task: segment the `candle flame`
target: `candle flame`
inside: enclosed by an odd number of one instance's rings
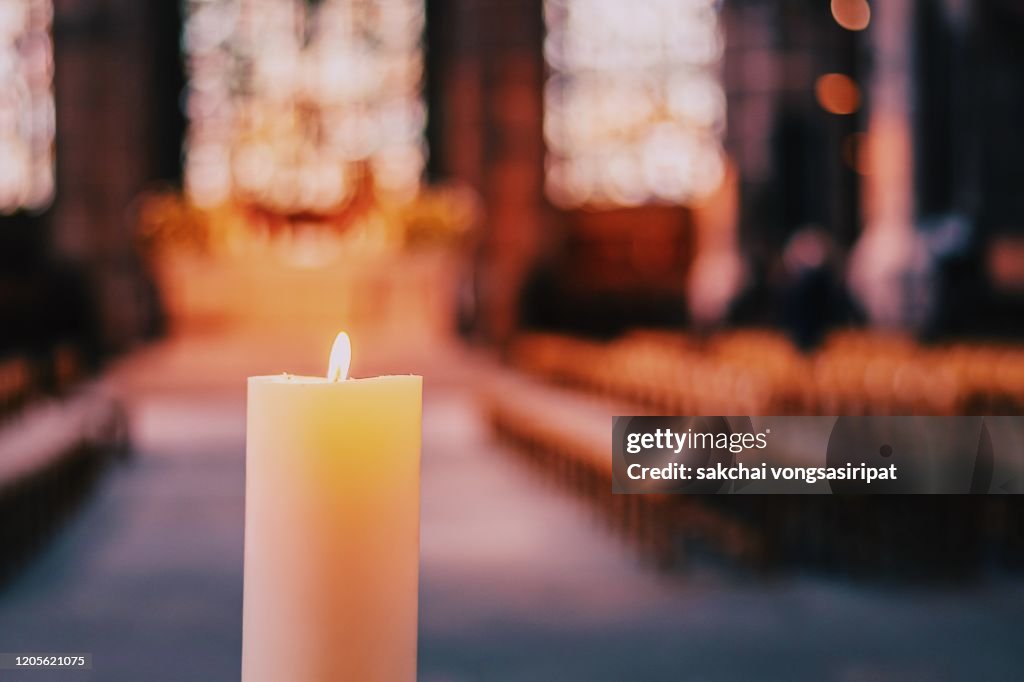
[[[334,341],[330,355],[327,376],[328,381],[343,381],[347,379],[351,358],[351,343],[348,335],[344,332],[340,332]]]

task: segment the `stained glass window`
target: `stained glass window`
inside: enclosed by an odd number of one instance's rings
[[[209,206],[234,198],[279,210],[329,212],[347,203],[361,188],[406,195],[417,190],[425,160],[425,108],[420,94],[424,0],[186,0],[186,24],[183,38],[188,70],[187,115],[190,122],[185,151],[186,190],[196,203]]]
[[[559,206],[628,206],[649,203],[684,204],[700,198],[718,186],[723,174],[721,139],[725,118],[725,95],[717,72],[722,50],[716,0],[646,0],[637,3],[618,0],[544,0],[546,32],[544,51],[550,73],[545,90],[544,132],[547,146],[546,189],[549,197]]]
[[[55,115],[52,86],[53,68],[53,48],[50,32],[53,11],[52,0],[0,0],[0,212],[8,213],[21,209],[42,209],[51,201],[54,193],[54,149]]]

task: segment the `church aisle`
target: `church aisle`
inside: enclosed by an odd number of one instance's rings
[[[808,679],[997,678],[1021,664],[1016,635],[1024,594],[1018,587],[994,585],[963,591],[906,592],[807,577],[778,577],[769,583],[706,565],[673,575],[659,574],[605,527],[586,502],[566,493],[495,440],[480,411],[474,381],[485,380],[486,363],[458,371],[438,363],[424,408],[420,668],[423,682],[495,680],[738,678],[794,679],[793,660]],[[83,509],[18,579],[0,594],[0,652],[90,652],[94,657],[93,671],[76,671],[74,680],[230,680],[238,678],[240,663],[244,465],[244,393],[235,386],[237,369],[212,356],[199,341],[180,341],[152,348],[113,371],[110,381],[121,389],[133,417],[135,452],[131,461],[115,466]],[[2,677],[16,682],[48,679],[40,672]],[[733,646],[741,641],[758,655],[734,657]],[[262,354],[254,346],[235,356],[238,363]],[[205,376],[189,387],[187,376]]]

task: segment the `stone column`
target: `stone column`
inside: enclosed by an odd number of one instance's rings
[[[915,214],[914,162],[912,129],[913,75],[913,24],[914,0],[888,0],[872,3],[873,16],[870,30],[873,69],[867,84],[869,109],[866,172],[862,194],[865,228],[854,247],[850,265],[850,285],[872,323],[882,327],[913,328],[922,324],[929,313],[928,265],[923,245],[914,228]]]

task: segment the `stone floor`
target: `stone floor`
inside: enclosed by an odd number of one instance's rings
[[[858,584],[806,575],[777,576],[769,581],[710,566],[667,575],[651,568],[604,525],[583,500],[569,496],[494,440],[479,413],[474,385],[487,380],[487,363],[473,356],[440,351],[407,355],[376,349],[377,356],[355,365],[364,374],[401,367],[425,373],[420,668],[423,682],[578,680],[972,680],[1019,679],[1024,665],[1024,584],[993,578],[965,588],[915,589]],[[107,380],[124,398],[133,420],[134,458],[113,468],[86,505],[24,573],[0,595],[0,652],[91,652],[95,659],[92,671],[0,673],[0,681],[213,681],[238,679],[240,663],[244,457],[244,375],[254,372],[318,371],[294,354],[295,341],[284,338],[250,346],[235,339],[211,337],[171,341],[143,350],[112,370]]]

